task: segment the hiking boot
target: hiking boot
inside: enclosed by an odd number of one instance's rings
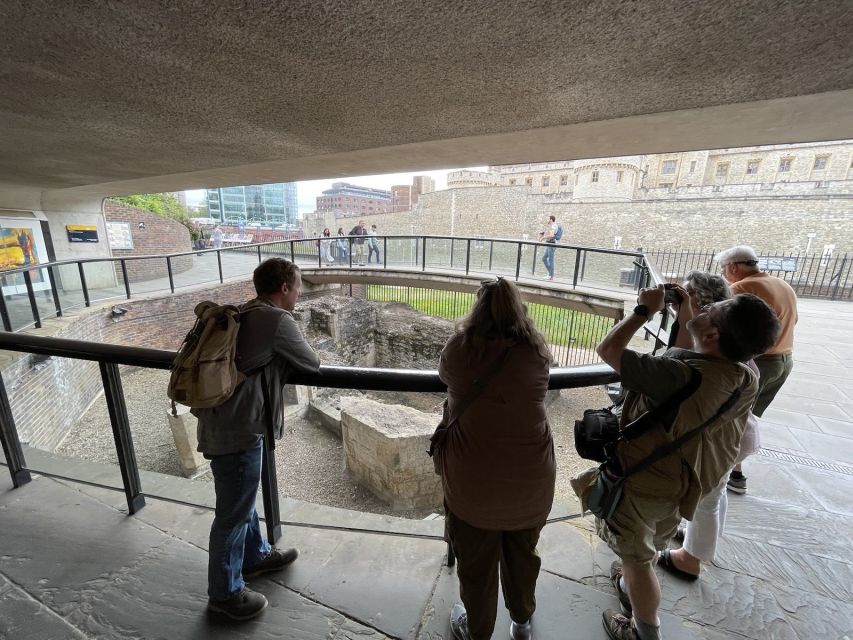
[[[728,490],[734,493],[739,494],[745,494],[747,491],[747,485],[746,480],[748,479],[744,476],[737,478],[730,475],[726,485]]]
[[[619,600],[621,609],[624,614],[629,617],[632,615],[632,606],[627,592],[623,590],[620,584],[620,580],[623,574],[622,569],[622,564],[620,560],[616,560],[611,564],[610,577],[610,581],[617,593]]]
[[[260,562],[249,568],[244,568],[242,574],[244,579],[246,579],[266,573],[280,570],[294,562],[298,556],[298,550],[294,548],[283,550],[272,547],[270,553]]]
[[[517,623],[512,620],[510,627],[510,636],[511,640],[532,640],[532,626],[529,620],[525,623]]]
[[[604,611],[602,616],[604,629],[611,640],[640,640],[632,624],[631,618],[625,616],[612,609],[608,609]]]
[[[450,617],[450,623],[453,636],[456,640],[472,640],[468,627],[467,617],[467,613],[462,603],[457,603],[452,606]]]
[[[211,612],[220,613],[232,619],[242,621],[251,619],[260,614],[268,606],[268,600],[264,595],[244,587],[241,592],[226,600],[220,601],[215,601],[209,600],[207,609]]]

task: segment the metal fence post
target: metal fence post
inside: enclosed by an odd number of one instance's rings
[[[141,485],[127,412],[118,365],[114,363],[99,362],[105,397],[111,424],[128,507],[129,514],[133,514],[146,505],[141,489]]]
[[[218,250],[216,250],[219,277],[220,283],[224,282],[221,256],[221,252]]]
[[[11,320],[6,303],[5,297],[2,293],[2,286],[0,286],[0,318],[2,318],[3,327],[4,331],[11,332],[12,328]]]
[[[837,300],[838,290],[841,283],[841,275],[844,271],[846,264],[847,260],[846,253],[841,262],[841,266],[834,277],[836,281],[831,297],[832,300]]]
[[[127,300],[131,298],[131,292],[126,261],[123,258],[120,262],[124,283]]]
[[[34,322],[35,328],[41,328],[42,326],[38,305],[36,301],[33,287],[31,274],[29,270],[23,272],[24,279],[28,297]]]
[[[262,261],[261,244],[258,244],[257,246],[257,250],[259,263],[259,265]]]
[[[470,264],[471,244],[471,240],[469,237],[466,241],[466,259],[465,272],[468,276],[470,269]]]
[[[10,404],[2,376],[0,376],[0,439],[14,487],[17,488],[31,481],[31,474],[25,467],[25,461]]]
[[[531,275],[535,276],[536,262],[537,264],[538,246],[540,245],[536,244],[538,245],[534,245],[534,251],[531,270]]]
[[[489,245],[490,243],[489,256],[489,271],[491,274],[493,262],[493,254],[494,242],[490,240]]]
[[[518,281],[520,274],[520,268],[522,253],[522,245],[520,241],[517,245],[516,269],[515,272],[515,280]]]
[[[295,264],[295,251],[294,244],[295,242],[292,238],[289,243],[290,249],[290,261]]]
[[[171,293],[174,293],[175,291],[173,272],[171,260],[171,256],[166,256],[167,269],[169,282]]]
[[[263,438],[263,462],[261,475],[262,495],[264,510],[264,517],[268,541],[273,545],[281,536],[280,511],[275,460],[274,444],[270,447],[270,435]]]
[[[426,236],[425,236],[421,239],[422,241],[422,271],[426,271]]]
[[[581,260],[581,250],[576,248],[576,255],[574,271],[573,276],[573,288],[577,288],[579,279],[580,266]]]
[[[83,262],[78,262],[78,268],[81,285],[81,288],[83,293],[85,306],[89,307],[91,306],[89,294],[86,282],[85,273]]]
[[[387,269],[387,260],[388,256],[387,247],[387,236],[383,236],[383,269]]]
[[[54,305],[56,310],[56,317],[62,317],[63,313],[62,311],[61,302],[59,298],[58,290],[54,273],[52,267],[47,267],[48,276],[54,301]]]

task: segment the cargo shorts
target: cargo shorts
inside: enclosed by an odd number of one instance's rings
[[[596,530],[600,538],[625,562],[638,565],[650,564],[654,560],[656,551],[662,551],[676,532],[681,520],[678,502],[632,493],[627,487],[622,499],[612,517],[606,521],[596,517]]]

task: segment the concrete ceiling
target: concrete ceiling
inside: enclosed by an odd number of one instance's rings
[[[853,137],[853,4],[848,0],[807,1],[729,0],[687,3],[667,0],[569,2],[472,0],[457,3],[390,0],[335,2],[117,1],[110,2],[6,0],[0,8],[0,183],[88,194],[110,194],[458,166]]]

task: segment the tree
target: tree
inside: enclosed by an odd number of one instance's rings
[[[147,210],[162,216],[174,219],[188,226],[190,215],[188,209],[180,203],[174,195],[170,193],[156,193],[154,194],[140,194],[111,198],[115,201]]]

